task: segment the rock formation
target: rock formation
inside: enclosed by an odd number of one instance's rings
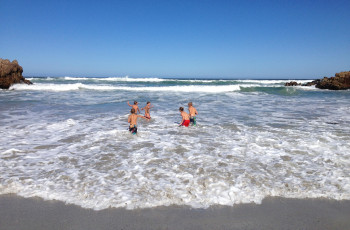
[[[304,84],[301,85],[303,86],[311,86],[319,84],[320,80],[321,79],[318,79]]]
[[[285,86],[294,86],[298,85],[305,86],[310,86],[315,85],[316,88],[322,89],[339,90],[343,90],[350,89],[350,71],[346,71],[346,72],[335,73],[335,77],[325,77],[322,79],[318,79],[311,82],[309,82],[305,84],[299,84],[296,82],[290,81],[292,82],[285,83]]]
[[[350,71],[345,72],[337,73],[336,72],[335,77],[328,78],[326,77],[320,80],[320,81],[317,85],[316,83],[316,87],[322,89],[339,90],[343,90],[350,89]]]
[[[17,61],[15,60],[11,62],[7,59],[1,59],[0,57],[0,88],[3,89],[7,89],[12,85],[17,83],[21,83],[32,84],[29,80],[27,80],[22,76],[23,68],[19,65]]]
[[[293,81],[285,83],[285,86],[298,86],[302,84],[295,82],[297,81]]]

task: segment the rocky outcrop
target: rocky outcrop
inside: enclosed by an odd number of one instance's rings
[[[339,90],[343,90],[350,89],[350,71],[348,71],[346,72],[337,73],[336,72],[335,77],[331,77],[329,78],[325,77],[322,79],[320,81],[317,85],[316,83],[316,87],[322,89]]]
[[[285,86],[299,86],[297,85],[306,86],[311,86],[315,85],[316,88],[334,90],[343,90],[350,89],[350,71],[346,71],[346,72],[337,73],[336,72],[335,77],[324,77],[323,79],[319,79],[309,82],[305,84],[301,84],[294,81],[289,82],[285,83]]]
[[[320,81],[320,79],[318,79],[304,84],[301,85],[303,86],[310,86],[317,85]]]
[[[0,57],[0,88],[3,89],[7,89],[12,85],[17,83],[21,83],[32,84],[30,81],[25,79],[22,75],[23,72],[23,68],[19,65],[17,61],[15,60],[11,62],[7,59],[1,59]]]

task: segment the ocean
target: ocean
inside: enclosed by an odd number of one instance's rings
[[[284,83],[290,80],[219,80],[112,77],[108,78],[61,77],[31,77],[32,85],[14,85],[8,90],[0,90],[0,194],[12,193],[25,197],[40,197],[46,200],[57,200],[97,210],[105,209],[110,207],[132,209],[176,205],[205,208],[215,205],[233,206],[242,203],[260,203],[264,198],[274,196],[289,198],[325,198],[339,200],[350,200],[350,91],[338,91],[320,90],[313,87],[285,87]],[[139,108],[144,107],[149,100],[153,106],[150,120],[139,119],[137,136],[129,134],[127,120],[131,110],[126,101],[135,101],[139,101]],[[181,117],[178,109],[181,105],[187,111],[187,102],[193,102],[193,106],[198,110],[197,126],[179,127]],[[296,80],[303,83],[309,80]]]

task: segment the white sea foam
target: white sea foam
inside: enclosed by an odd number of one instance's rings
[[[5,155],[12,154],[19,152],[20,152],[22,151],[15,148],[10,148],[12,149],[9,149],[1,153],[1,154]]]
[[[137,91],[165,92],[209,92],[213,93],[222,92],[226,92],[239,91],[241,86],[237,85],[224,85],[220,86],[214,85],[215,86],[206,85],[196,86],[198,85],[176,86],[172,86],[150,87],[134,87],[122,86],[87,84],[80,83],[68,84],[53,84],[38,83],[31,85],[22,84],[18,84],[12,85],[10,89],[15,90],[25,90],[48,91],[70,91],[79,90],[83,89],[104,91],[107,90]],[[244,87],[254,87],[254,85],[244,85]]]
[[[317,90],[321,90],[317,88],[316,89],[315,85],[311,85],[313,86],[293,86],[301,90],[306,90],[306,91],[310,90],[314,91]]]
[[[177,128],[171,134],[161,128],[166,123],[140,123],[140,135],[134,138],[126,131],[101,128],[112,121],[112,117],[93,120],[87,128],[84,121],[78,123],[72,119],[48,125],[43,123],[41,127],[28,127],[24,131],[33,132],[33,137],[46,137],[47,141],[37,143],[35,148],[23,149],[25,156],[17,156],[12,160],[2,159],[0,170],[13,165],[11,176],[4,172],[0,189],[0,193],[16,193],[25,197],[37,196],[50,200],[54,199],[98,210],[110,207],[143,208],[164,205],[189,205],[196,208],[205,208],[211,205],[229,205],[254,202],[259,204],[266,196],[279,196],[297,198],[309,198],[324,197],[336,199],[350,199],[349,186],[345,186],[350,182],[343,168],[337,168],[336,165],[345,165],[350,163],[349,158],[345,158],[330,150],[337,146],[339,152],[346,151],[350,146],[345,142],[340,147],[335,144],[329,146],[335,139],[328,133],[325,142],[314,142],[320,137],[316,136],[305,139],[309,132],[298,132],[272,133],[249,128],[239,124],[241,131],[226,130],[226,136],[218,136],[217,128],[206,125],[189,129]],[[293,146],[295,135],[300,135],[299,147]],[[120,145],[125,142],[134,147],[124,148]],[[214,134],[211,140],[200,140]],[[15,153],[20,149],[10,150],[4,152]],[[77,139],[76,134],[84,135]],[[148,129],[147,133],[141,129]]]
[[[131,78],[127,76],[125,77],[105,77],[101,78],[85,77],[64,77],[64,80],[79,81],[85,81],[87,80],[92,81],[90,80],[97,81],[103,81],[128,82],[159,82],[164,81],[167,79],[155,78]]]
[[[350,199],[350,141],[349,114],[350,106],[347,93],[340,92],[338,97],[329,98],[326,94],[315,97],[312,90],[294,97],[266,94],[240,93],[240,87],[255,87],[261,83],[246,83],[237,85],[196,85],[151,87],[133,87],[99,84],[53,84],[17,85],[13,86],[17,91],[9,91],[1,96],[0,143],[7,143],[0,146],[0,194],[13,193],[26,197],[38,196],[48,200],[54,199],[98,210],[110,207],[141,208],[169,205],[188,205],[195,208],[204,208],[214,205],[233,205],[241,203],[259,203],[267,196],[277,196],[295,198],[313,198]],[[125,102],[131,97],[143,105],[148,99],[155,105],[151,110],[152,120],[139,119],[137,135],[133,136],[127,130],[129,108]],[[196,127],[178,127],[181,118],[177,107],[185,106],[190,99],[199,112]],[[32,90],[33,85],[42,89],[29,93],[19,90]],[[70,89],[58,93],[55,87]],[[190,92],[192,93],[170,93],[169,92]]]
[[[45,80],[50,81],[57,80],[61,80],[61,79],[69,81],[88,81],[105,82],[103,81],[110,82],[166,82],[173,82],[206,83],[213,83],[217,82],[234,83],[239,83],[239,82],[247,84],[260,84],[265,85],[276,84],[280,84],[282,85],[287,82],[294,81],[303,84],[313,80],[250,80],[224,79],[220,80],[214,79],[188,79],[154,78],[138,78],[126,76],[124,77],[74,77],[66,76],[64,77],[60,77],[54,78],[50,77],[44,78],[26,78],[29,80],[34,80],[39,79],[43,81]]]
[[[115,90],[122,89],[122,91],[124,87],[116,87],[109,85],[92,85],[80,83],[68,84],[52,84],[40,83],[36,83],[32,85],[20,84],[11,85],[10,90],[25,90],[46,91],[72,91],[84,89],[97,90]]]
[[[237,82],[248,83],[265,84],[263,85],[268,84],[280,84],[284,85],[287,82],[294,81],[301,84],[307,83],[313,81],[311,80],[237,80]]]
[[[50,80],[48,81],[55,80],[59,80],[61,79],[69,81],[99,81],[104,82],[102,81],[113,82],[165,82],[163,81],[172,82],[183,82],[204,83],[210,83],[219,81],[217,80],[209,80],[185,79],[181,79],[161,78],[139,78],[124,76],[126,77],[97,77],[99,78],[93,77],[74,77],[66,76],[62,78],[58,77],[59,78],[42,78],[42,80]],[[26,78],[30,80],[37,79],[39,78]],[[230,81],[235,81],[233,80],[227,80]]]
[[[127,87],[123,88],[125,90],[146,91],[160,91],[165,92],[169,91],[178,92],[206,92],[210,93],[225,92],[239,91],[240,90],[240,86],[239,85],[235,85],[215,86],[200,85],[202,86],[191,85],[193,86],[178,86],[158,87],[135,87],[131,89]]]
[[[45,91],[64,91],[77,90],[83,85],[82,83],[70,84],[50,84],[40,83],[36,83],[32,85],[20,84],[11,85],[10,90],[28,90]]]

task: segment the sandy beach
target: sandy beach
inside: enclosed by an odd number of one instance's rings
[[[249,204],[237,205],[233,207],[221,206],[211,207],[207,209],[194,209],[187,207],[163,207],[148,209],[129,210],[112,208],[99,211],[84,209],[74,205],[70,205],[57,201],[45,201],[40,198],[24,198],[14,195],[1,195],[0,200],[0,230],[12,230],[24,229],[28,230],[67,229],[81,230],[94,229],[106,230],[111,229],[205,229],[291,229],[318,229],[345,230],[350,228],[350,201],[338,201],[323,199],[288,199],[276,197],[264,199],[261,205]]]

